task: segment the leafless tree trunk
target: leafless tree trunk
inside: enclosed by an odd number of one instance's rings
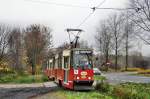
[[[134,38],[134,23],[130,20],[129,19],[129,15],[127,10],[127,13],[125,15],[125,19],[123,23],[124,23],[123,26],[124,35],[125,41],[125,45],[126,55],[126,59],[125,70],[127,70],[129,64],[128,63],[128,55],[129,57],[128,52],[130,47],[131,49],[131,43],[130,43],[133,39],[134,41],[135,36]]]
[[[9,41],[8,39],[9,45],[9,50],[8,48],[9,54],[10,59],[9,57],[9,59],[11,62],[12,67],[17,71],[20,72],[22,71],[22,62],[21,64],[22,60],[22,39],[23,41],[21,32],[20,28],[15,28],[11,31]]]
[[[1,67],[1,63],[6,59],[6,54],[8,46],[8,42],[10,31],[11,30],[10,27],[3,24],[0,24],[0,65]]]
[[[109,28],[108,27],[108,26],[104,20],[103,23],[102,21],[100,25],[97,29],[97,33],[95,37],[96,41],[96,44],[98,49],[102,54],[103,52],[103,54],[105,58],[105,65],[109,60],[109,54],[111,51],[111,36],[112,36]],[[108,67],[107,68],[108,70]]]
[[[122,25],[123,19],[122,20],[123,17],[121,15],[115,14],[111,16],[108,21],[110,30],[112,34],[112,39],[113,37],[112,41],[112,45],[115,51],[115,70],[117,70],[118,64],[118,52],[123,40],[123,33],[121,29],[122,29]]]

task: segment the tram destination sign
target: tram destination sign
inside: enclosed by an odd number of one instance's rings
[[[74,53],[79,54],[92,54],[92,51],[88,50],[83,50],[81,51],[77,51]]]

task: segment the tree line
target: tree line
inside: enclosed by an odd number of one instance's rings
[[[0,67],[3,68],[8,67],[18,72],[21,72],[25,70],[29,70],[33,75],[38,71],[35,70],[41,69],[42,61],[43,63],[44,59],[48,56],[48,53],[53,44],[52,28],[42,25],[38,24],[33,24],[23,28],[13,27],[10,26],[5,24],[1,24],[0,27]]]
[[[112,56],[112,53],[115,57],[115,68],[117,71],[118,67],[118,60],[121,54],[125,54],[125,59],[126,61],[125,66],[126,70],[129,64],[128,60],[129,54],[129,49],[133,46],[131,42],[133,41],[134,42],[137,37],[142,40],[147,44],[150,45],[150,0],[129,0],[130,2],[128,6],[132,9],[119,12],[120,13],[112,13],[107,19],[100,21],[100,23],[97,27],[96,31],[97,33],[95,37],[97,48],[101,53],[103,57],[103,61],[106,63],[110,61],[110,57]],[[29,69],[33,75],[38,71],[35,70],[40,70],[43,62],[46,58],[50,57],[53,44],[52,28],[42,25],[38,24],[34,24],[27,26],[23,28],[16,27],[12,27],[6,24],[0,24],[0,67],[4,67],[9,66],[13,69],[19,72],[23,71],[25,69]],[[87,42],[85,41],[81,41],[81,46],[87,48],[88,46]],[[67,45],[63,44],[65,45],[63,45],[58,48],[62,48]]]
[[[129,64],[129,58],[128,60],[129,54],[129,49],[133,47],[131,46],[137,46],[135,45],[134,45],[130,42],[137,40],[137,38],[143,40],[146,44],[150,45],[150,5],[150,1],[148,0],[129,0],[129,4],[128,7],[133,9],[128,9],[124,11],[116,12],[110,15],[109,16],[107,19],[100,21],[100,23],[97,27],[96,32],[97,30],[97,35],[96,33],[95,37],[97,48],[100,51],[103,58],[104,63],[108,63],[110,60],[110,56],[113,54],[115,57],[115,70],[117,70],[118,66],[118,59],[119,55],[124,54],[126,62],[125,63],[125,68],[126,70]]]

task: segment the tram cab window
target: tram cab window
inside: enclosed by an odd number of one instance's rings
[[[91,69],[92,67],[92,51],[74,51],[73,54],[73,66],[76,70],[78,68],[85,69]]]

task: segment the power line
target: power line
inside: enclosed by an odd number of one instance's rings
[[[90,16],[91,18],[92,13],[93,15],[96,9],[91,9],[94,11],[91,13],[86,17],[85,18],[77,27],[78,28],[83,24],[86,22],[86,19],[87,21]],[[105,3],[106,0],[104,0],[99,4],[98,3],[97,7],[101,6],[104,2]]]
[[[90,8],[96,10],[96,9],[109,10],[130,10],[131,9],[132,10],[136,8],[103,8],[95,7]]]
[[[74,5],[70,4],[66,4],[53,2],[46,1],[42,1],[28,0],[23,0],[26,1],[36,3],[50,4],[52,5],[61,6],[68,7],[72,7],[85,8],[91,8],[87,6]]]
[[[25,1],[37,3],[49,4],[58,6],[71,7],[85,8],[91,9],[94,11],[91,13],[86,17],[85,18],[77,27],[78,28],[83,24],[87,21],[85,20],[88,20],[89,16],[90,18],[91,16],[95,11],[95,10],[99,9],[106,10],[126,10],[135,9],[136,10],[135,8],[99,8],[100,6],[106,2],[106,0],[104,0],[99,4],[95,7],[92,7],[92,8],[88,6],[82,6],[78,5],[66,4],[53,2],[43,1],[27,0],[23,0]],[[137,11],[138,10],[140,9],[137,9]]]
[[[66,4],[53,2],[46,1],[42,1],[28,0],[23,0],[26,1],[36,3],[38,3],[49,4],[58,6],[71,7],[86,8],[93,9],[91,10],[96,9],[94,10],[99,9],[100,9],[104,10],[102,9],[106,10],[104,9],[109,10],[123,10],[136,9],[134,8],[99,8],[99,6],[100,6],[107,0],[103,0],[100,4],[95,7],[92,7],[92,8],[88,6],[74,5],[70,4]],[[140,8],[137,8],[138,11]]]
[[[84,22],[85,24],[86,19],[87,21],[88,19],[94,12],[90,13],[80,24],[76,27],[79,28]]]
[[[103,0],[101,3],[96,6],[97,7],[101,6],[102,4],[106,2],[106,0]]]
[[[23,0],[26,1],[36,3],[38,3],[49,4],[58,6],[71,7],[86,8],[92,9],[93,10],[100,9],[104,10],[102,9],[107,10],[123,10],[136,9],[134,8],[99,8],[99,6],[100,6],[107,0],[103,0],[100,4],[95,7],[92,7],[92,8],[88,6],[74,5],[70,4],[66,4],[53,2],[46,1],[42,1],[28,0]],[[138,10],[138,9],[137,8],[137,10]]]

